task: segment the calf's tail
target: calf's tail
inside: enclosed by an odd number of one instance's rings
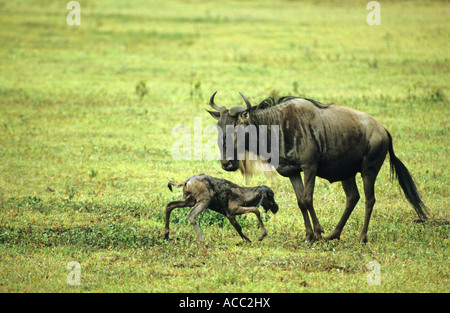
[[[185,182],[181,183],[177,183],[172,181],[169,181],[168,186],[169,190],[172,191],[172,186],[178,187],[176,188],[183,187],[185,184]]]
[[[417,214],[420,220],[425,221],[427,218],[427,214],[428,210],[422,200],[412,177],[405,165],[395,156],[393,148],[392,139],[390,134],[386,129],[389,139],[389,146],[390,164],[391,174],[393,178],[397,178],[398,182],[401,187],[406,198],[413,207]]]

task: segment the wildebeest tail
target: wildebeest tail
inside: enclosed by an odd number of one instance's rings
[[[390,134],[386,129],[389,139],[389,147],[390,161],[391,177],[397,179],[403,191],[405,196],[415,210],[420,219],[423,221],[427,219],[427,208],[421,199],[419,193],[412,177],[405,165],[395,156],[393,148],[392,139]]]
[[[172,181],[169,181],[168,186],[168,187],[170,190],[171,192],[172,190],[172,186],[178,187],[176,188],[183,187],[185,184],[185,182],[181,183],[177,183]]]

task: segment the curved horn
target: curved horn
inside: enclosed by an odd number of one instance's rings
[[[225,112],[223,111],[227,110],[225,106],[220,106],[220,107],[214,103],[214,98],[217,92],[218,91],[214,92],[210,99],[209,105],[217,111],[220,112]]]
[[[248,110],[250,110],[252,106],[248,99],[241,93],[239,91],[239,93],[243,99],[246,104]]]
[[[246,109],[248,108],[237,106],[233,107],[229,110],[229,115],[231,116],[235,116],[240,113],[248,110]]]

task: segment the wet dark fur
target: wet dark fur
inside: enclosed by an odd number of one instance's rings
[[[249,213],[253,213],[257,216],[261,229],[261,235],[258,240],[262,240],[267,234],[259,213],[258,207],[263,206],[267,213],[268,209],[274,213],[278,212],[278,206],[274,199],[274,193],[268,186],[246,187],[241,187],[227,180],[217,178],[204,174],[200,174],[191,177],[181,183],[169,182],[168,186],[171,191],[173,186],[178,187],[183,187],[183,196],[181,200],[169,202],[166,207],[166,225],[164,235],[165,239],[168,239],[169,235],[170,214],[173,209],[181,207],[194,207],[188,214],[189,219],[196,233],[201,241],[205,241],[197,225],[197,216],[206,209],[210,209],[219,213],[227,217],[240,236],[245,240],[250,241],[242,232],[241,228],[234,216]]]

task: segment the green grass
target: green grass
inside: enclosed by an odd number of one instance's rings
[[[292,1],[178,1],[98,1],[81,4],[81,26],[69,26],[66,22],[66,2],[43,1],[0,1],[0,292],[390,292],[449,292],[449,189],[449,59],[448,2],[381,2],[381,26],[367,26],[365,1],[307,3]],[[170,136],[174,126],[185,124],[193,131],[194,117],[201,117],[203,128],[215,122],[205,110],[210,95],[217,89],[216,104],[229,106],[243,103],[237,91],[243,92],[253,103],[270,96],[293,94],[355,108],[370,113],[392,133],[396,153],[411,171],[431,212],[431,221],[417,224],[414,212],[390,178],[387,163],[383,166],[376,184],[377,201],[369,230],[369,243],[361,246],[357,241],[364,217],[364,196],[348,221],[340,241],[304,244],[304,225],[289,181],[279,176],[269,180],[263,175],[255,176],[249,185],[270,185],[281,208],[277,215],[262,214],[269,234],[263,242],[256,242],[259,232],[254,216],[240,218],[244,233],[255,242],[244,244],[228,222],[213,212],[206,212],[200,225],[211,248],[200,246],[186,216],[188,209],[178,209],[171,215],[171,241],[162,240],[165,203],[182,197],[180,189],[172,193],[166,188],[168,179],[180,181],[200,172],[246,184],[240,174],[221,171],[218,161],[176,160],[171,157],[172,144],[179,138]],[[341,186],[317,179],[314,204],[325,235],[331,232],[343,212],[345,199]],[[67,285],[67,262],[76,261],[81,264],[81,286]],[[381,286],[367,285],[368,262],[377,261],[381,266]],[[361,178],[357,180],[362,195]]]

